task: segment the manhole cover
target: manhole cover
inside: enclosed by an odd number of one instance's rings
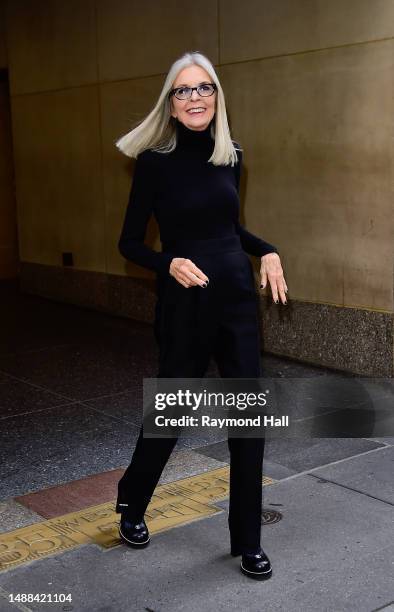
[[[262,524],[272,524],[277,522],[281,520],[282,519],[282,515],[279,511],[268,509],[263,509],[262,514]]]

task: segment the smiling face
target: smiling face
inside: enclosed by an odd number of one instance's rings
[[[182,100],[177,99],[174,95],[171,98],[171,115],[176,118],[187,127],[194,130],[203,130],[207,128],[215,113],[217,90],[210,96],[201,97],[195,89],[190,99]],[[211,83],[213,82],[209,74],[201,67],[197,65],[192,65],[185,68],[179,72],[173,84],[172,88],[176,88],[181,86],[196,87],[202,83]],[[191,109],[198,109],[205,109],[201,112],[190,112]]]

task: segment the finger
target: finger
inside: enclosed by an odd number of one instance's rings
[[[176,278],[176,279],[180,284],[186,288],[190,287],[189,286],[188,283],[183,280],[183,278],[178,275]]]
[[[267,284],[267,273],[266,269],[264,265],[262,265],[260,270],[261,278],[261,283],[260,288],[265,288]]]
[[[179,273],[178,276],[179,281],[186,287],[189,287],[191,283],[191,281],[189,277],[188,277],[186,273]]]
[[[204,287],[209,283],[209,279],[205,273],[189,259],[185,259],[180,269],[180,273],[182,273],[192,286],[198,285]]]
[[[177,272],[180,278],[189,286],[199,284],[199,280],[196,275],[192,275],[192,271],[194,264],[189,259],[185,259],[178,268]]]
[[[285,291],[284,279],[283,278],[279,278],[281,279],[277,280],[277,285],[281,302],[284,304],[288,303],[287,302],[287,299]]]
[[[198,279],[203,281],[209,283],[209,279],[207,275],[199,268],[192,262],[188,269],[190,270],[189,271],[193,273]]]
[[[268,279],[270,283],[273,300],[276,303],[278,303],[278,294],[277,279],[274,277],[270,275],[269,274]]]
[[[198,276],[189,269],[185,271],[185,275],[188,280],[192,286],[196,286],[196,285],[204,287],[207,286],[208,282],[202,279],[198,278]]]
[[[183,281],[187,287],[196,286],[204,286],[205,281],[200,280],[197,276],[193,274],[190,270],[187,269],[179,273],[180,277]]]
[[[274,278],[270,279],[272,289],[272,293],[274,302],[278,304],[280,299],[283,304],[287,304],[287,297],[285,292],[284,283],[282,278],[272,277]]]

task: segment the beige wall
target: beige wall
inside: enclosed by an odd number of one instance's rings
[[[243,144],[245,165],[242,181],[242,219],[248,228],[279,247],[292,299],[390,311],[393,307],[393,223],[392,219],[393,149],[394,0],[338,0],[326,1],[258,0],[194,1],[68,0],[10,0],[5,4],[16,176],[20,251],[22,261],[60,266],[62,251],[73,251],[76,269],[149,277],[149,272],[125,262],[116,249],[130,184],[132,163],[115,148],[114,141],[129,129],[129,124],[149,111],[157,97],[170,64],[186,50],[198,50],[207,55],[216,66],[225,91],[234,137]],[[160,248],[154,221],[149,228],[150,245]]]

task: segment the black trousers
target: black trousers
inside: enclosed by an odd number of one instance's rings
[[[158,277],[158,296],[154,329],[159,348],[159,369],[157,377],[203,378],[212,356],[215,359],[221,378],[260,378],[262,374],[260,362],[260,335],[258,319],[258,298],[256,293],[251,262],[242,248],[238,234],[218,239],[185,241],[163,244],[163,250],[179,257],[188,257],[211,279],[206,289],[198,286],[185,288],[170,275]],[[261,529],[263,459],[265,438],[239,438],[229,437],[230,469],[229,527],[232,535],[239,543],[243,551],[254,551],[259,548]],[[117,512],[127,509],[136,518],[143,516],[178,438],[148,438],[143,436],[142,425],[131,462],[118,484]]]

